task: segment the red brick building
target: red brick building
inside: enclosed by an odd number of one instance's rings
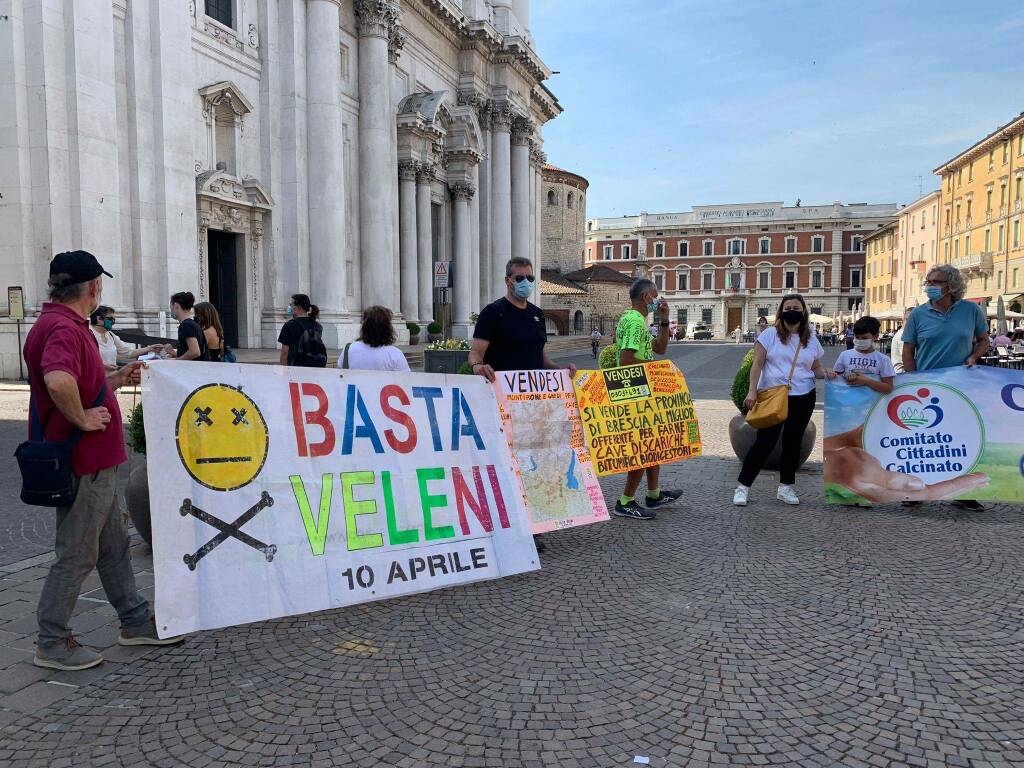
[[[833,316],[864,302],[865,266],[864,240],[868,234],[896,219],[899,205],[838,204],[788,207],[779,202],[695,207],[689,212],[588,220],[584,246],[584,264],[602,264],[629,276],[646,275],[659,286],[680,324],[711,323],[718,337],[735,328],[753,329],[759,315],[773,315],[783,294],[801,292],[813,312]]]

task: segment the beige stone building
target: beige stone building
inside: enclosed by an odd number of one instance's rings
[[[966,298],[984,305],[993,312],[998,297],[1003,296],[1007,307],[1017,312],[1024,308],[1024,244],[1021,231],[1024,214],[1024,112],[935,169],[941,180],[940,241],[938,261],[951,263],[959,268],[969,280]]]
[[[892,309],[901,314],[906,310],[926,301],[923,291],[923,283],[928,267],[937,263],[939,243],[939,230],[940,192],[936,190],[925,195],[902,209],[898,221],[899,246],[894,255],[892,283]]]

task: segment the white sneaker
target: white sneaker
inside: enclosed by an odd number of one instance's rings
[[[777,499],[789,505],[797,505],[800,503],[799,498],[791,485],[783,485],[779,484],[777,492]]]
[[[748,502],[749,487],[738,485],[734,491],[733,504],[736,506],[746,506]]]

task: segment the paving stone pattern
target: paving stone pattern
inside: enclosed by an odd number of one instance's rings
[[[548,535],[542,571],[500,581],[197,635],[184,646],[116,657],[77,687],[54,686],[50,674],[35,675],[23,659],[0,656],[5,681],[18,674],[31,682],[0,699],[0,766],[373,766],[584,767],[633,765],[634,756],[649,756],[651,766],[767,765],[856,767],[1024,765],[1024,603],[1020,552],[1024,551],[1024,521],[1020,509],[998,504],[981,513],[960,512],[945,504],[864,509],[826,507],[821,502],[820,451],[797,480],[805,504],[787,508],[774,500],[775,477],[759,478],[749,507],[740,511],[729,504],[737,466],[724,436],[731,405],[700,402],[708,455],[667,470],[663,484],[685,488],[683,502],[649,523],[621,520]],[[5,649],[25,649],[24,625],[0,625]],[[26,602],[40,566],[10,575],[22,585],[13,601]],[[621,479],[604,482],[608,501],[619,491]]]

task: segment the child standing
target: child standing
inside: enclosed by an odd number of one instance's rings
[[[880,330],[880,322],[873,317],[863,316],[853,325],[853,348],[842,352],[832,369],[826,371],[827,378],[834,379],[841,374],[849,386],[866,386],[882,394],[889,394],[893,389],[893,383],[896,373],[891,359],[875,349]]]

